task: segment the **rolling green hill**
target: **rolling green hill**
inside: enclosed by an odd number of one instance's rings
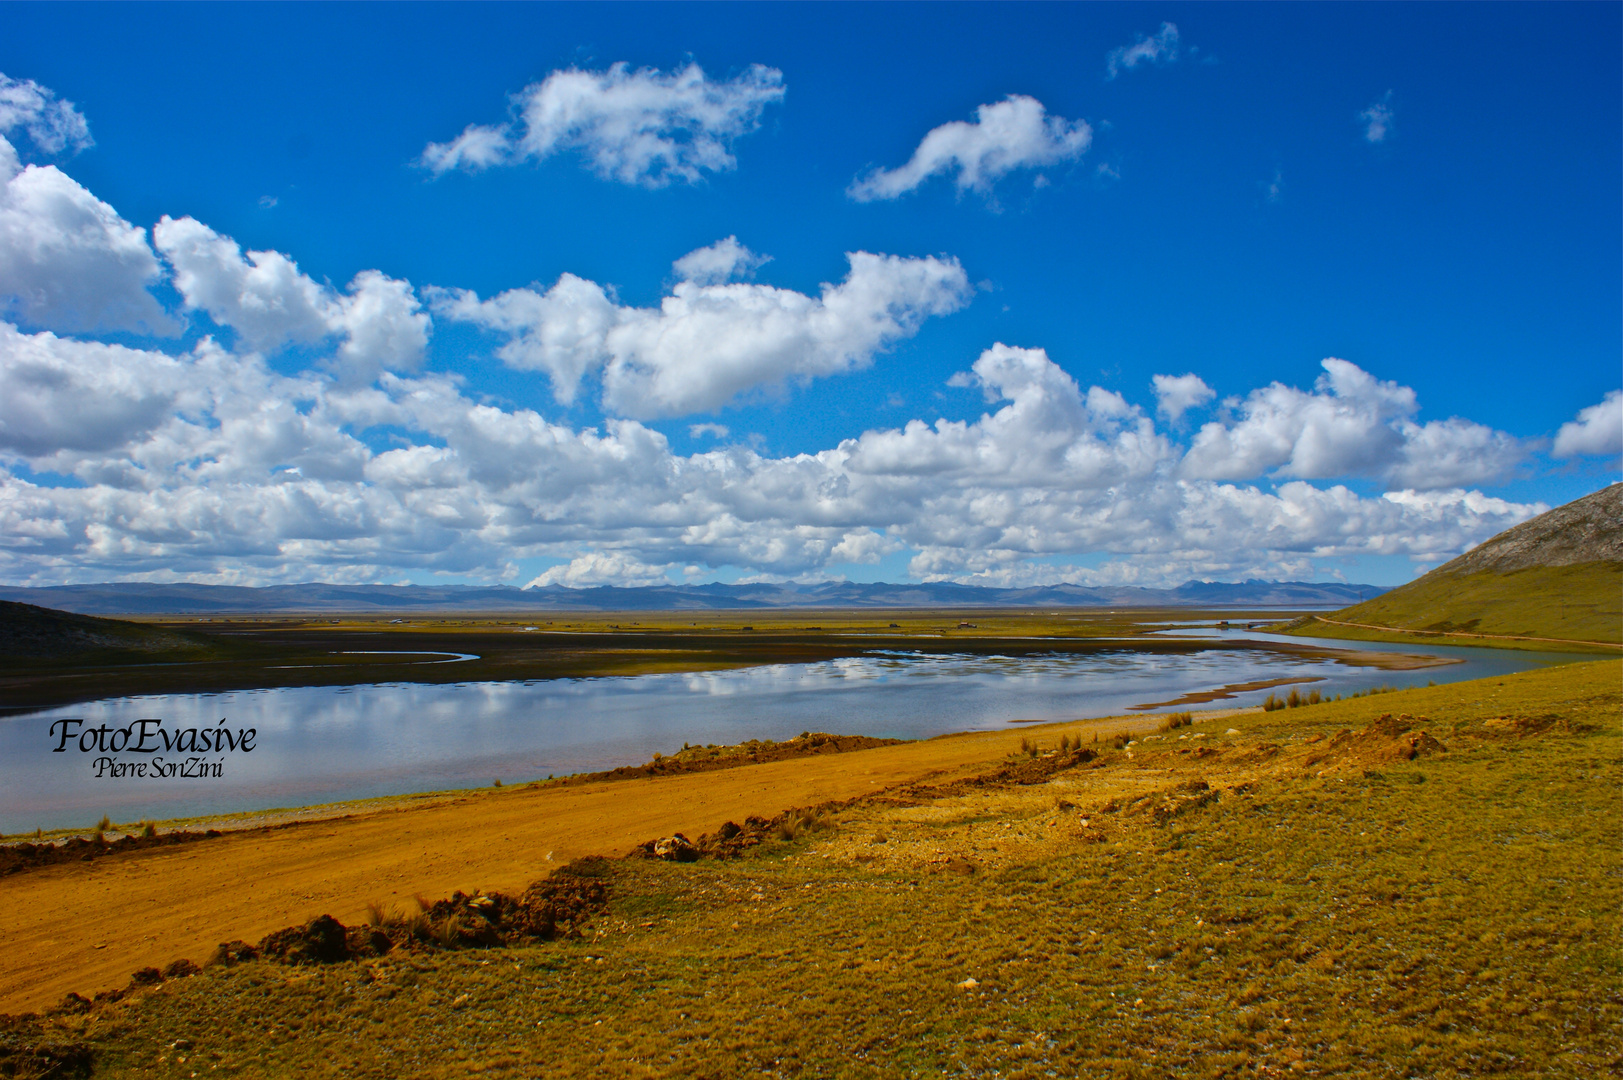
[[[1408,584],[1373,599],[1312,620],[1292,630],[1318,636],[1372,637],[1368,628],[1384,628],[1414,634],[1458,634],[1623,644],[1623,484],[1615,484],[1514,527]]]

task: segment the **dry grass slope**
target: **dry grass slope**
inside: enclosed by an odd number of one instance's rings
[[[1623,643],[1623,563],[1593,562],[1555,567],[1534,567],[1503,574],[1488,571],[1454,576],[1425,576],[1402,588],[1326,617],[1338,621],[1443,633],[1456,632]],[[1314,622],[1304,630],[1318,636],[1344,636],[1341,629]]]
[[[601,862],[609,906],[568,938],[516,948],[402,948],[369,960],[298,966],[255,960],[136,988],[119,1002],[9,1024],[0,1033],[0,1061],[81,1063],[99,1076],[801,1076],[1567,1076],[1613,1074],[1623,1065],[1623,854],[1615,796],[1623,782],[1623,664],[1605,662],[1206,722],[1076,748],[1067,727],[1025,731],[1029,748],[978,782],[917,783],[818,814],[728,860]]]

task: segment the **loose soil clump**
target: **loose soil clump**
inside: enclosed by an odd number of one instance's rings
[[[1342,730],[1321,751],[1310,756],[1303,762],[1306,767],[1327,763],[1337,766],[1359,766],[1368,767],[1400,761],[1409,761],[1446,752],[1448,748],[1424,729],[1416,730],[1417,725],[1431,722],[1425,717],[1384,714],[1360,731]]]

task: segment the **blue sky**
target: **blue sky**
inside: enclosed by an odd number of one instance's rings
[[[1619,6],[1613,5],[425,5],[5,6],[0,131],[17,156],[0,210],[0,392],[0,577],[17,584],[120,579],[621,582],[825,578],[1171,584],[1190,578],[1337,578],[1393,584],[1536,512],[1617,480],[1623,427]]]

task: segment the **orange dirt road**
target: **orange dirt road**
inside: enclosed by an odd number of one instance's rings
[[[571,859],[588,855],[621,856],[645,840],[679,831],[695,837],[728,821],[857,796],[928,777],[972,774],[1018,750],[1020,737],[1082,729],[1090,733],[1153,730],[1161,718],[1143,715],[954,736],[914,743],[677,776],[552,787],[492,789],[423,805],[396,807],[282,827],[244,830],[210,840],[39,868],[0,878],[0,1013],[36,1011],[55,1004],[71,991],[87,995],[126,984],[134,970],[187,958],[203,963],[221,941],[257,941],[267,933],[329,913],[347,925],[363,921],[367,902],[408,905],[417,893],[436,900],[458,889],[517,892]],[[1238,710],[1202,713],[1214,720]]]

